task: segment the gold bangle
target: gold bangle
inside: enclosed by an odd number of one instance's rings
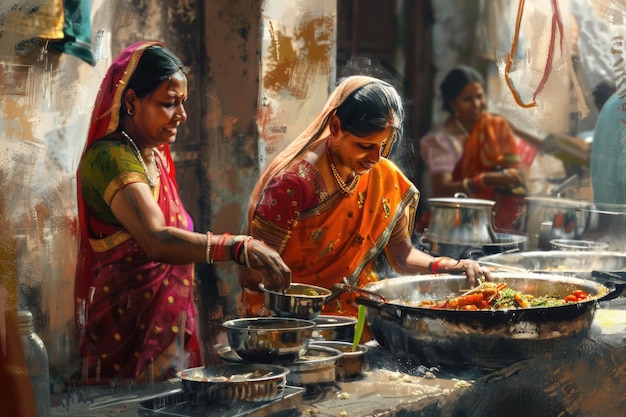
[[[245,265],[247,268],[251,268],[250,260],[249,259],[248,247],[249,243],[252,239],[251,237],[248,237],[244,242],[243,252],[244,256],[244,261]]]
[[[469,178],[465,178],[463,181],[463,187],[468,194],[468,195],[472,193],[470,185],[472,182],[473,181]]]
[[[213,263],[213,259],[211,257],[211,238],[213,234],[211,231],[208,231],[207,234],[206,257],[206,260],[207,264],[211,264]]]

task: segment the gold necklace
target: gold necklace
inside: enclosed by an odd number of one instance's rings
[[[464,135],[467,138],[469,135],[468,131],[465,128],[457,117],[454,117],[456,124],[459,129]]]
[[[141,153],[137,146],[131,138],[126,132],[122,130],[121,133],[127,140],[133,149],[134,152],[138,157],[142,167],[143,168],[150,187],[156,187],[156,181],[151,178],[148,172],[148,170]],[[154,150],[152,150],[152,158],[150,158],[157,174],[157,181],[159,180],[160,174],[157,166],[156,165],[154,154]]]
[[[331,170],[336,182],[338,187],[344,194],[349,195],[353,193],[358,185],[360,178],[356,173],[348,185],[345,182],[338,172],[336,167],[333,161],[332,156],[330,150],[330,135],[326,142],[326,152]]]

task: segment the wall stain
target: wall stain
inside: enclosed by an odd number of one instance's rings
[[[311,79],[318,72],[326,74],[331,66],[331,53],[333,45],[334,22],[331,16],[312,18],[304,18],[302,23],[295,29],[293,37],[287,35],[280,31],[275,29],[273,23],[269,21],[269,29],[272,41],[268,48],[267,64],[268,69],[263,79],[263,86],[266,90],[278,93],[286,89],[292,97],[299,99],[305,99],[309,87],[306,81]]]

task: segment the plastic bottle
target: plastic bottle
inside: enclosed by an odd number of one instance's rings
[[[21,339],[30,379],[32,383],[38,417],[49,417],[51,413],[50,381],[48,356],[46,348],[42,340],[34,331],[33,319],[32,312],[25,310],[20,310],[18,313],[18,332]]]

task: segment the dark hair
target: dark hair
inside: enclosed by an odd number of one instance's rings
[[[181,71],[187,75],[188,69],[175,54],[166,48],[158,46],[149,46],[142,54],[133,73],[128,82],[127,88],[133,89],[138,98],[142,98],[155,91],[158,86],[164,81],[169,79],[176,72]]]
[[[336,114],[340,121],[342,129],[358,137],[363,137],[381,131],[390,126],[395,128],[396,132],[401,129],[401,125],[404,115],[401,97],[391,84],[381,81],[376,81],[364,85],[353,92],[336,108]]]
[[[484,80],[478,71],[468,66],[461,65],[450,70],[440,85],[440,90],[443,102],[442,107],[447,112],[452,113],[451,103],[458,97],[466,86],[471,83],[477,82],[484,86]]]
[[[594,99],[594,103],[599,111],[603,106],[608,99],[616,90],[614,83],[607,81],[602,81],[595,88],[592,93]]]

